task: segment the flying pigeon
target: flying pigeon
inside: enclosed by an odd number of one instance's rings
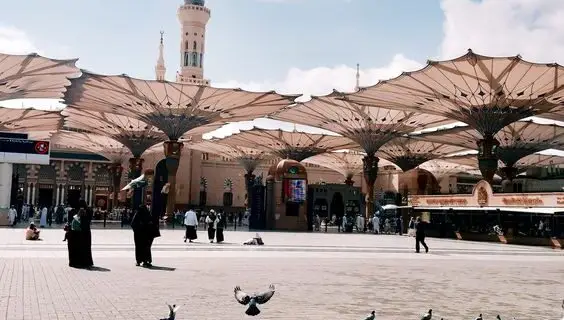
[[[429,311],[421,317],[421,320],[431,320],[432,318],[432,309],[429,309]]]
[[[374,320],[375,318],[375,311],[372,311],[370,315],[369,316],[364,319],[366,320]]]
[[[501,315],[497,315],[496,319],[498,320],[502,320],[500,316]]]
[[[236,286],[234,290],[234,294],[235,298],[240,304],[244,305],[248,305],[248,308],[245,313],[250,316],[254,316],[259,315],[260,311],[257,306],[257,304],[263,304],[269,301],[273,296],[275,292],[275,287],[271,284],[268,291],[263,293],[250,295],[242,291],[240,287]]]
[[[169,313],[167,318],[160,319],[163,320],[175,320],[176,314],[177,312],[180,308],[180,306],[176,306],[175,304],[171,305],[167,303],[167,305],[169,309]]]
[[[479,314],[479,316],[474,320],[483,320],[482,315],[483,314]]]
[[[144,174],[140,174],[142,175],[134,179],[121,190],[124,191],[132,189],[135,189],[142,186],[146,185],[145,176]]]

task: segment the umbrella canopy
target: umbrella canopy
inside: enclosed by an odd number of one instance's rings
[[[71,84],[69,79],[80,76],[80,71],[75,65],[77,59],[67,60],[59,60],[42,57],[36,54],[20,55],[12,55],[0,53],[0,101],[15,99],[25,99],[34,98],[53,99],[62,98],[65,88]]]
[[[347,138],[335,135],[317,134],[297,131],[271,130],[263,129],[255,127],[255,128],[237,133],[219,140],[221,143],[236,146],[254,147],[275,155],[283,159],[291,159],[297,161],[301,161],[308,158],[322,153],[345,149],[359,148],[357,144],[351,140]]]
[[[297,96],[281,95],[274,92],[250,92],[239,89],[228,89],[162,81],[142,80],[123,75],[111,76],[99,75],[83,71],[83,75],[75,80],[65,95],[64,99],[65,103],[78,109],[118,114],[142,121],[161,130],[172,141],[179,140],[184,134],[193,135],[193,130],[212,124],[211,132],[216,125],[234,121],[250,120],[268,115],[292,103]]]

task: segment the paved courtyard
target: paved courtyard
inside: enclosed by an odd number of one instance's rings
[[[429,254],[414,254],[413,239],[408,237],[342,234],[262,233],[266,245],[262,247],[244,247],[239,244],[254,234],[246,232],[226,232],[227,244],[209,245],[203,231],[198,234],[200,243],[188,244],[182,243],[182,230],[164,230],[153,246],[154,265],[164,268],[153,270],[134,267],[132,232],[128,230],[93,230],[93,257],[99,271],[70,269],[67,265],[67,254],[62,230],[43,230],[41,242],[24,242],[22,229],[1,228],[0,233],[0,319],[160,319],[166,315],[166,302],[182,305],[177,319],[244,319],[244,308],[233,299],[233,288],[236,284],[249,291],[265,290],[271,282],[277,286],[277,292],[271,302],[261,307],[260,319],[362,319],[373,309],[377,311],[378,319],[416,319],[429,308],[433,308],[437,319],[472,319],[482,312],[486,319],[494,319],[499,312],[506,319],[560,319],[562,310],[560,306],[564,297],[564,251],[540,248],[434,239],[427,240],[432,250]]]

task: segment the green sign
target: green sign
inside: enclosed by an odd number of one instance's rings
[[[291,166],[288,170],[288,173],[291,174],[298,174],[299,172],[299,168],[294,166],[292,168]]]

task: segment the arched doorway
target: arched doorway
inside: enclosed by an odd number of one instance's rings
[[[152,198],[151,212],[153,216],[157,216],[161,217],[166,211],[167,195],[161,193],[163,188],[168,181],[168,171],[166,167],[166,159],[163,159],[156,164],[154,179],[153,183]]]
[[[338,218],[344,216],[345,212],[345,207],[343,197],[341,193],[340,192],[336,192],[333,196],[331,202],[330,209],[330,213],[331,217],[334,215],[338,217]]]
[[[68,188],[67,193],[67,199],[66,203],[72,207],[77,208],[82,197],[82,193],[84,188],[84,171],[82,166],[78,164],[74,164],[69,167],[67,174],[67,182]]]
[[[54,167],[50,165],[41,165],[37,174],[38,178],[38,190],[37,203],[40,208],[46,207],[50,208],[53,204],[53,200],[55,195],[54,191],[56,187],[56,171]],[[34,203],[35,198],[30,202]]]

